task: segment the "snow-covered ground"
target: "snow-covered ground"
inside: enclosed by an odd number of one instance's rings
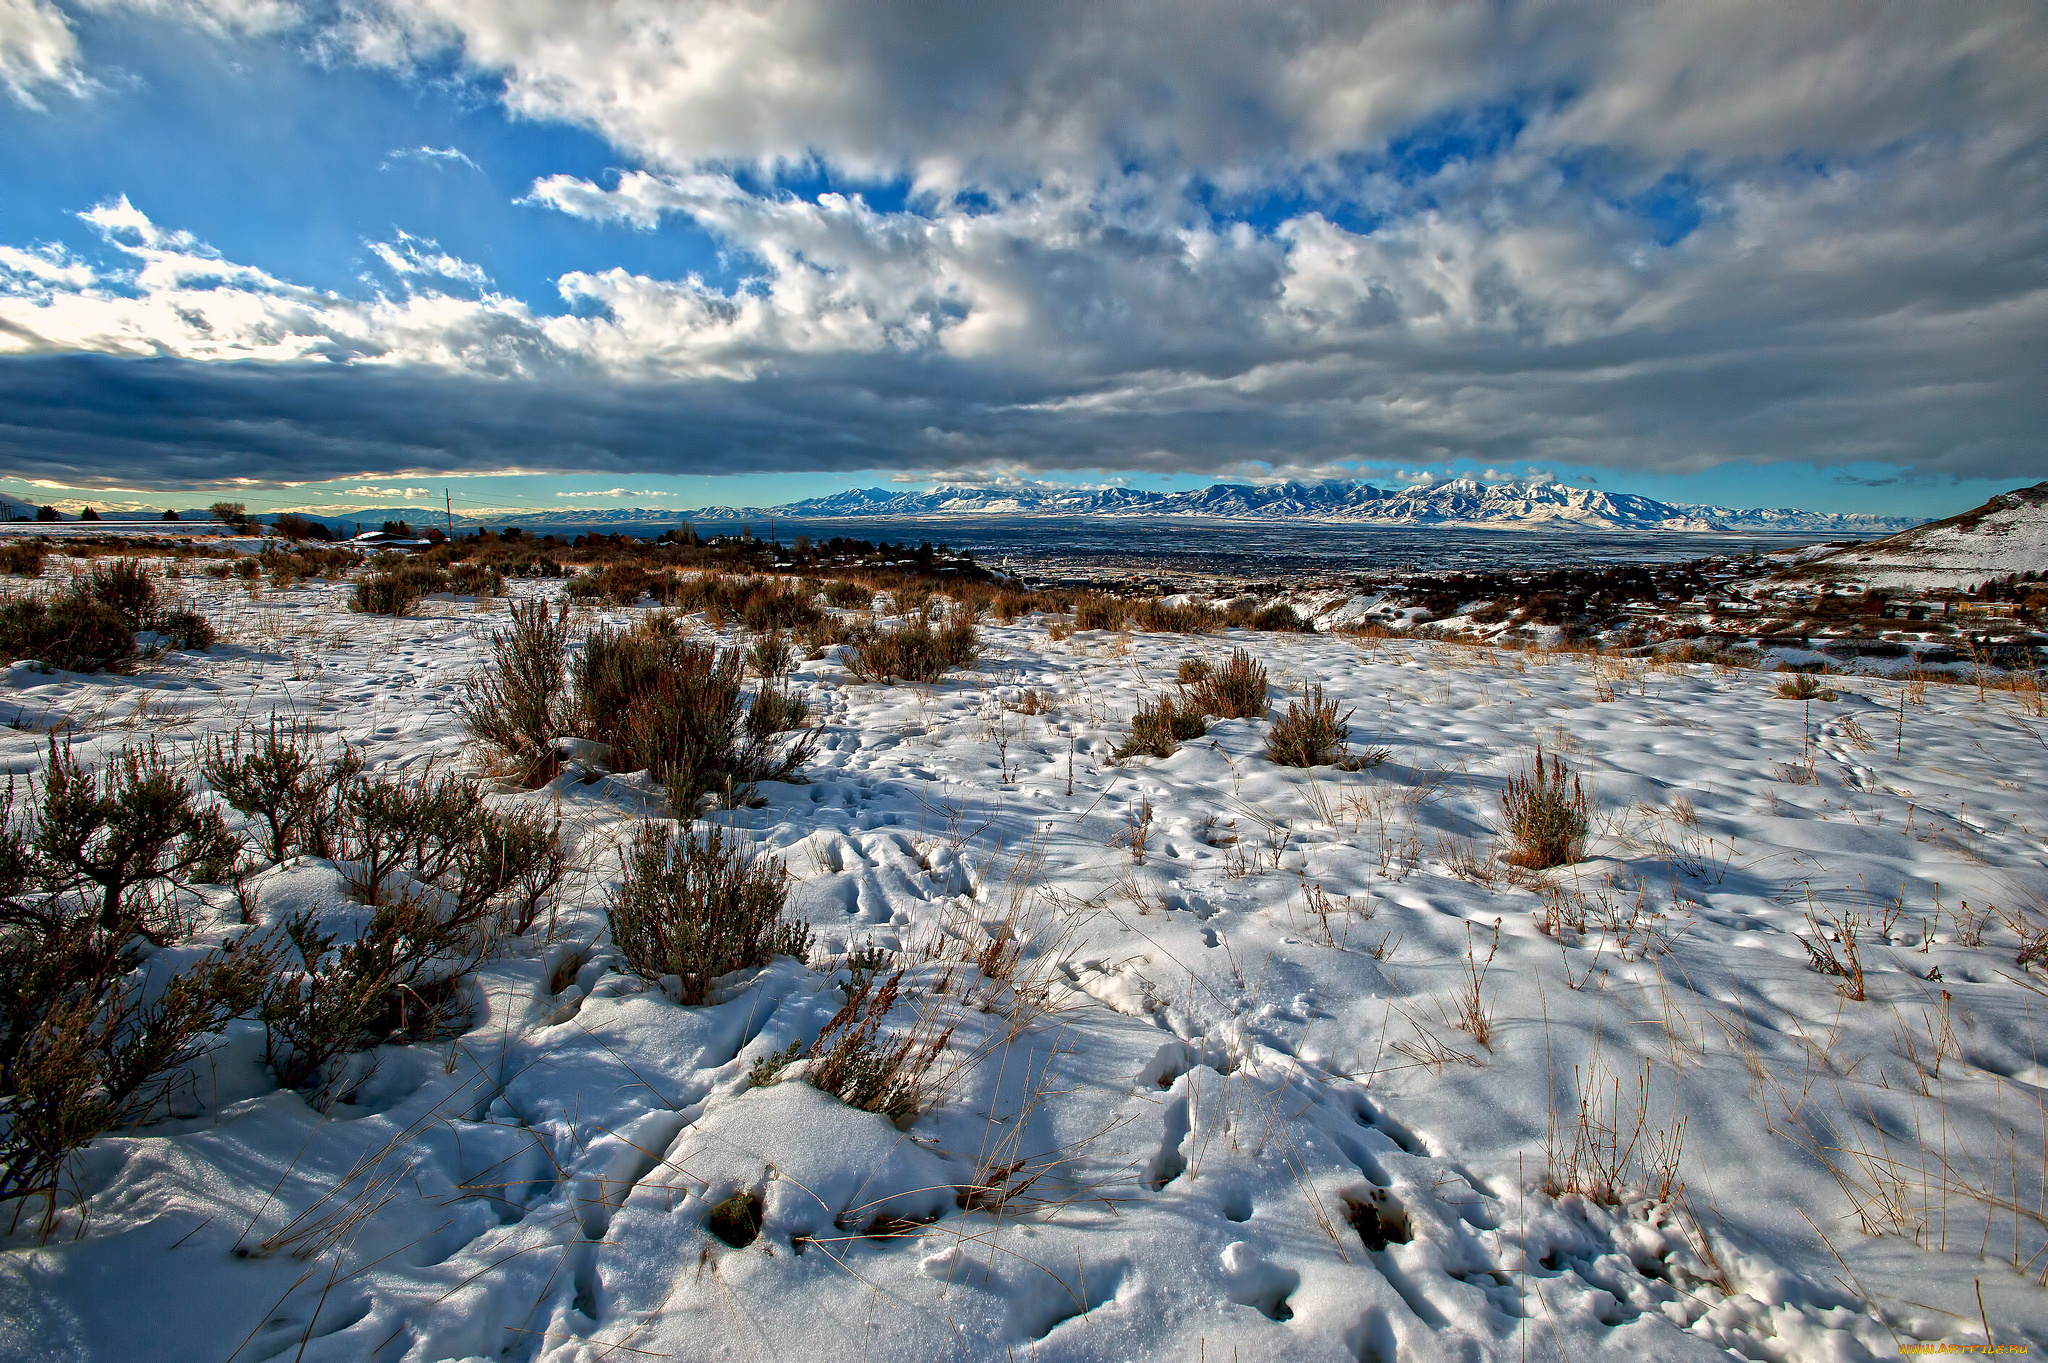
[[[2004,692],[1838,678],[1832,701],[1781,700],[1767,673],[1320,636],[1073,635],[987,624],[980,667],[933,687],[855,686],[833,660],[803,663],[797,680],[825,728],[808,780],[728,817],[787,860],[816,953],[727,980],[717,1003],[690,1009],[612,967],[602,903],[647,788],[629,775],[499,796],[559,810],[582,864],[553,925],[479,973],[469,1031],[433,1046],[387,1049],[357,1098],[324,1117],[266,1075],[252,1023],[210,1056],[180,1116],[91,1146],[77,1171],[89,1199],[41,1245],[24,1229],[0,1258],[0,1356],[60,1359],[1431,1359],[1860,1359],[1941,1342],[2048,1346],[2043,1174],[2048,1172],[2048,993],[2016,965],[2010,915],[2041,907],[2048,725]],[[333,583],[262,595],[186,578],[229,642],[127,678],[7,673],[0,760],[33,772],[51,724],[69,723],[88,759],[149,738],[178,751],[275,711],[304,716],[393,773],[474,762],[452,706],[504,605],[436,600],[415,620],[349,616]],[[861,944],[893,949],[948,1042],[937,1105],[903,1130],[808,1087],[799,1068],[750,1088],[754,1060],[815,1035],[844,997],[829,957]],[[1266,721],[1225,720],[1166,760],[1109,761],[1138,703],[1170,688],[1180,659],[1243,646],[1267,664],[1279,709],[1316,681],[1354,708],[1353,745],[1389,753],[1365,771],[1285,769],[1262,756]],[[1499,791],[1541,745],[1588,780],[1596,813],[1589,861],[1540,876],[1510,875],[1495,854]],[[345,904],[334,868],[310,860],[257,877],[259,921]],[[743,1249],[707,1234],[707,1211],[738,1190],[763,1198],[764,1233]],[[1859,945],[1866,999],[1808,965],[1815,923]],[[1544,1191],[1606,1159],[1627,1185],[1620,1206]],[[1008,983],[970,964],[993,934],[1023,942]]]

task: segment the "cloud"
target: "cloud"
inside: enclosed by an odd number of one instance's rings
[[[298,25],[306,18],[298,5],[291,0],[77,0],[84,8],[102,11],[135,11],[184,23],[219,36],[258,36],[272,34]]]
[[[640,497],[661,498],[671,495],[665,492],[643,489],[631,489],[624,487],[616,487],[611,489],[592,491],[559,491],[553,494],[558,498],[603,499],[625,497]]]
[[[81,94],[86,86],[78,67],[79,51],[75,35],[62,12],[46,0],[0,0],[0,83],[15,101],[32,109],[42,108],[36,92],[49,87]]]
[[[401,68],[450,59],[496,82],[514,114],[584,124],[648,163],[675,169],[734,163],[801,167],[820,160],[846,176],[908,180],[940,194],[967,183],[1008,187],[1106,180],[1128,165],[1240,186],[1378,148],[1420,123],[1477,108],[1530,104],[1527,136],[1545,147],[1610,147],[1645,160],[1863,153],[2034,108],[2044,61],[2043,24],[2031,7],[1743,7],[1668,0],[1616,9],[1600,3],[1368,3],[1316,0],[1248,7],[1225,0],[1190,0],[1167,15],[1143,0],[1107,0],[1079,9],[1047,2],[934,9],[908,0],[852,8],[822,0],[678,7],[651,0],[539,0],[513,7],[482,0],[362,0],[326,41],[362,61]]]
[[[395,148],[387,154],[379,169],[389,169],[395,161],[416,160],[432,165],[448,165],[459,163],[467,166],[472,170],[481,173],[481,167],[463,151],[454,147],[442,148],[423,145],[410,148]]]
[[[2026,7],[1724,9],[1694,4],[1295,4],[1252,9],[1200,0],[1169,24],[1130,4],[853,12],[815,0],[685,9],[644,0],[363,0],[311,39],[332,55],[404,69],[447,61],[488,79],[514,113],[595,127],[639,167],[602,178],[542,175],[525,196],[536,208],[643,231],[678,222],[712,236],[739,278],[728,284],[595,267],[561,274],[555,300],[509,297],[476,266],[406,233],[366,246],[401,287],[345,297],[237,263],[119,198],[81,215],[108,248],[91,260],[20,243],[0,255],[0,469],[179,488],[236,472],[263,482],[518,467],[600,474],[896,469],[905,478],[1027,479],[1058,470],[1320,478],[1369,463],[1421,484],[1443,467],[1593,466],[1687,474],[1732,461],[1899,465],[1930,474],[1996,477],[2034,464],[2048,399],[2034,372],[2048,317],[2048,96],[2033,77],[2048,58],[2048,12]],[[760,166],[793,168],[837,191],[786,193]],[[392,155],[450,165],[460,152],[423,146]],[[29,14],[38,0],[0,0],[0,15]]]
[[[437,242],[412,236],[401,231],[394,242],[368,242],[368,247],[387,268],[402,279],[413,276],[439,277],[484,288],[491,281],[480,266],[439,251]]]
[[[346,496],[389,500],[408,500],[429,495],[433,489],[426,487],[376,487],[367,484],[343,490]]]

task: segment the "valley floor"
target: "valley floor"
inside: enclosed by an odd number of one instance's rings
[[[2015,964],[2020,934],[2048,920],[2048,723],[2002,692],[1841,676],[1831,700],[1781,700],[1774,675],[1694,663],[1604,671],[1596,658],[1320,636],[1049,635],[1043,620],[984,626],[978,668],[930,687],[856,685],[832,658],[802,663],[795,680],[824,730],[804,783],[764,785],[762,805],[721,815],[787,863],[814,954],[727,979],[716,1003],[691,1009],[615,967],[603,908],[623,837],[661,802],[640,776],[594,775],[494,797],[559,813],[580,866],[552,920],[478,973],[467,1031],[428,1046],[385,1048],[370,1079],[325,1116],[267,1075],[253,1024],[236,1024],[174,1117],[91,1146],[77,1170],[82,1199],[42,1241],[24,1223],[0,1253],[0,1356],[51,1359],[1401,1360],[1889,1357],[1938,1343],[2048,1347],[2047,985]],[[434,601],[414,619],[352,617],[331,582],[257,596],[197,578],[188,584],[227,642],[126,678],[7,672],[0,762],[30,774],[59,724],[89,761],[149,739],[179,755],[273,712],[298,716],[395,774],[476,764],[453,704],[504,618],[503,602]],[[934,1107],[903,1129],[810,1088],[799,1066],[756,1088],[754,1062],[815,1036],[841,1004],[846,952],[880,946],[906,968],[900,1020],[949,1030]],[[1265,720],[1222,720],[1167,759],[1109,760],[1139,703],[1171,689],[1180,659],[1243,647],[1270,669],[1278,710],[1319,682],[1351,709],[1352,747],[1386,754],[1363,771],[1277,767],[1264,756]],[[1498,795],[1541,747],[1583,776],[1595,811],[1587,861],[1537,875],[1507,866]],[[346,906],[334,866],[305,859],[253,879],[257,922]],[[760,1238],[735,1249],[706,1231],[709,1210],[738,1192],[761,1197]],[[223,888],[203,939],[225,933],[237,901]],[[994,977],[975,965],[992,943],[1021,947]]]

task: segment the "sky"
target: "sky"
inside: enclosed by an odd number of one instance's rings
[[[258,510],[442,504],[464,509],[772,504],[855,486],[1048,481],[1171,489],[1270,479],[1557,481],[1680,501],[1938,517],[2048,474],[2048,6],[1841,4],[1091,0],[1090,5],[521,0],[0,0],[0,496],[115,509],[239,500]]]

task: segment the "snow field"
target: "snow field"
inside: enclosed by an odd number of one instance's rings
[[[807,784],[763,786],[764,805],[723,815],[788,864],[819,969],[788,960],[729,978],[711,1006],[690,1009],[612,967],[602,908],[623,835],[662,805],[642,776],[610,774],[497,796],[557,810],[581,867],[550,926],[478,972],[469,1030],[432,1046],[384,1047],[364,1085],[325,1117],[264,1073],[260,1034],[232,1031],[172,1118],[91,1146],[78,1169],[85,1200],[45,1245],[20,1232],[0,1263],[0,1354],[52,1358],[1004,1359],[1869,1358],[1928,1341],[2048,1345],[2042,1291],[2048,1078],[2036,1051],[2037,981],[2013,965],[2018,917],[2040,903],[2048,729],[2000,694],[1840,678],[1833,703],[1780,700],[1774,676],[1697,665],[1623,670],[1587,658],[1313,636],[1073,635],[985,624],[979,669],[929,688],[854,686],[832,659],[804,663],[794,679],[825,729]],[[286,711],[398,774],[473,762],[452,705],[504,608],[441,600],[415,620],[350,617],[332,583],[261,595],[185,579],[228,642],[128,679],[8,672],[0,762],[35,771],[51,724],[67,723],[88,762],[151,737],[172,751]],[[907,972],[898,1025],[951,1029],[931,1109],[903,1130],[808,1087],[800,1064],[752,1088],[754,1061],[814,1037],[844,999],[836,957],[883,946]],[[1264,721],[1222,720],[1167,759],[1109,762],[1135,708],[1170,687],[1180,658],[1250,648],[1271,671],[1276,709],[1317,681],[1353,708],[1352,745],[1389,751],[1367,771],[1284,769],[1263,758]],[[1508,871],[1495,797],[1540,747],[1564,755],[1594,792],[1590,861],[1539,875]],[[332,865],[305,860],[252,879],[259,924],[314,906],[339,926],[352,914]],[[739,1192],[760,1198],[760,1238],[736,1249],[706,1231],[709,1210]],[[1815,973],[1804,938],[1860,960],[1863,982]],[[227,891],[193,952],[231,929]],[[1613,1205],[1573,1192],[1615,1179]]]

